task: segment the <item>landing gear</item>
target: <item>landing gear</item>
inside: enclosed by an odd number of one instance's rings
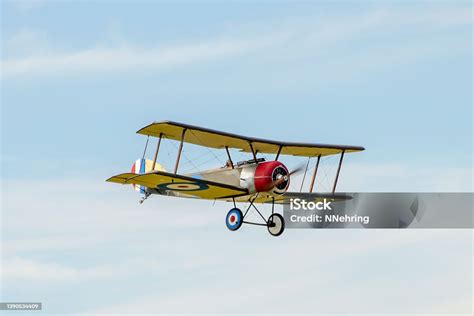
[[[267,223],[267,228],[270,234],[274,236],[278,236],[282,234],[285,228],[285,223],[283,218],[280,214],[276,213],[273,214],[269,216]]]
[[[267,227],[268,232],[273,236],[278,236],[282,234],[285,228],[285,222],[283,217],[279,214],[274,212],[274,199],[272,202],[272,212],[267,221],[262,214],[253,203],[257,197],[256,195],[253,199],[249,199],[249,205],[247,209],[243,215],[241,210],[234,206],[228,213],[226,217],[226,225],[228,229],[234,231],[239,229],[244,223],[254,225]],[[250,222],[244,220],[246,216],[252,207],[260,216],[265,223]]]
[[[241,226],[243,222],[243,214],[241,210],[237,208],[233,208],[227,213],[226,220],[226,225],[229,230],[234,231],[238,230]]]

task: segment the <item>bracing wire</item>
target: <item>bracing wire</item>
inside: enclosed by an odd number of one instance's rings
[[[211,152],[214,157],[221,163],[223,163],[219,157],[206,146],[202,145],[203,143],[201,139],[191,130],[190,131],[198,140],[202,146],[206,148],[209,152]]]
[[[308,168],[310,161],[311,157],[308,157],[308,159],[305,170],[301,184],[300,188],[300,192],[302,192],[303,187],[306,176],[307,170],[308,172]]]
[[[182,153],[182,155],[186,161],[190,164],[192,168],[196,170],[198,172],[200,171],[194,164],[187,156],[184,150]],[[177,145],[174,143],[171,144],[173,145],[175,149],[178,149]]]

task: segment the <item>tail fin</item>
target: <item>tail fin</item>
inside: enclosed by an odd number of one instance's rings
[[[136,162],[132,165],[131,172],[131,173],[140,174],[149,173],[147,172],[156,171],[165,171],[164,167],[157,163],[155,165],[153,170],[153,161],[149,159],[143,158],[135,161]],[[139,192],[143,194],[147,193],[146,192],[146,187],[144,186],[137,185],[133,184],[134,189]]]

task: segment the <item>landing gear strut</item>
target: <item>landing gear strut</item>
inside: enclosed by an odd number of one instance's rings
[[[285,228],[285,222],[283,217],[279,214],[274,212],[274,198],[272,201],[272,214],[268,218],[268,220],[264,217],[254,204],[254,202],[257,197],[256,195],[253,199],[249,199],[249,205],[247,209],[243,215],[241,210],[234,206],[227,214],[226,219],[226,225],[229,230],[234,231],[238,230],[244,223],[253,225],[262,226],[266,226],[269,233],[273,236],[278,236],[282,234]],[[264,222],[264,223],[249,222],[244,220],[246,216],[252,207],[260,216]]]

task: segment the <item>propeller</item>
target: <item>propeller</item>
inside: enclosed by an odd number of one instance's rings
[[[286,175],[283,176],[273,182],[269,190],[272,190],[273,188],[286,181],[288,181],[289,177],[294,174],[301,172],[304,168],[304,164],[300,164],[293,170]]]

